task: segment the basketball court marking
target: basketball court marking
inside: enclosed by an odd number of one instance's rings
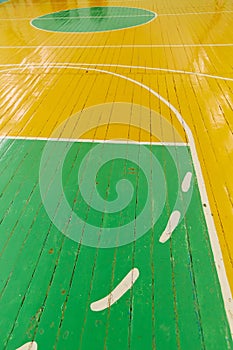
[[[197,12],[192,12],[176,13],[160,13],[159,16],[178,16],[195,15],[204,15],[208,14],[231,13],[233,12],[233,10],[221,10],[217,11],[218,10],[214,11],[207,11],[201,12],[203,11]]]
[[[121,44],[123,45],[66,45],[59,45],[61,46],[55,45],[17,45],[11,46],[13,45],[5,46],[0,46],[0,49],[4,49],[25,48],[45,48],[64,49],[68,49],[72,48],[77,49],[88,48],[92,49],[104,48],[108,49],[109,48],[134,48],[132,47],[139,48],[174,48],[195,47],[232,47],[233,43],[219,44],[214,44],[216,43],[210,44],[211,43],[195,44],[187,44],[183,43],[185,44],[155,44],[149,45],[143,44],[127,45]]]
[[[41,49],[39,48],[61,49],[88,49],[97,49],[120,48],[120,49],[127,48],[170,48],[199,47],[232,47],[233,45],[232,43],[222,44],[210,44],[186,44],[152,45],[95,45],[83,45],[61,46],[43,45],[39,46],[35,45],[26,46],[28,45],[12,46],[0,46],[0,49],[34,48]],[[229,77],[218,76],[202,73],[198,73],[186,71],[169,69],[148,67],[140,66],[118,65],[110,64],[97,64],[81,63],[80,65],[83,68],[76,68],[80,66],[78,65],[72,64],[71,65],[64,63],[55,63],[59,65],[58,67],[69,68],[73,69],[75,65],[75,69],[83,69],[92,70],[88,67],[99,67],[100,69],[95,71],[111,74],[112,73],[107,71],[101,70],[103,66],[109,69],[112,67],[116,68],[120,68],[141,69],[154,71],[188,75],[193,76],[198,76],[213,79],[217,79],[225,81],[233,81],[233,78]],[[22,140],[50,141],[60,141],[78,143],[82,142],[86,144],[91,143],[103,143],[120,144],[124,144],[124,141],[105,140],[79,139],[62,139],[37,137],[5,136],[0,136],[0,140]],[[206,224],[213,229],[213,238],[210,237],[212,247],[216,244],[217,248],[214,254],[222,263],[222,257],[217,235],[213,222],[209,224]],[[179,221],[179,211],[173,211],[173,215],[170,216],[167,227],[165,229],[167,236],[166,238],[170,239],[171,228],[174,228]],[[192,173],[187,173],[182,183],[182,191],[185,192],[188,190],[191,181]],[[190,12],[186,15],[212,14],[227,13],[231,13],[232,11],[217,11],[209,12]],[[157,146],[161,144],[154,142],[145,142],[127,141],[127,144],[140,145],[152,145]],[[222,270],[222,265],[217,267],[218,263],[215,258],[215,263],[222,289],[226,288],[222,286],[221,271],[218,271],[218,267]],[[111,292],[104,300],[105,307],[109,307],[111,300]],[[182,13],[178,14],[174,13],[168,14],[161,14],[158,16],[185,16],[187,13]],[[229,303],[230,303],[232,299],[231,290],[229,295],[227,291],[225,293],[225,295],[223,291],[224,303],[226,298],[230,296]],[[196,170],[196,174],[198,178],[198,182],[203,182],[204,191],[205,193],[205,185],[201,174],[198,175]],[[232,312],[233,310],[229,310],[225,303],[228,320],[232,317],[227,314]],[[233,337],[233,333],[232,318],[229,323],[232,337]],[[129,80],[123,75],[115,75],[132,82],[132,84],[134,80]],[[19,68],[24,67],[31,68],[31,65],[18,65]],[[200,188],[202,199],[203,197],[206,203],[206,193],[202,196],[202,191]],[[18,349],[27,349],[28,344],[23,344],[25,345]],[[168,146],[173,144],[168,143],[164,143],[160,145]],[[208,213],[207,215],[204,207],[205,218],[207,222]],[[42,67],[55,68],[46,64]],[[13,20],[17,20],[22,21],[27,19],[22,18],[16,19]],[[17,65],[12,64],[8,66],[11,68],[17,66]],[[230,286],[226,278],[226,285],[227,283],[226,289]],[[124,3],[124,1],[116,1],[113,3]],[[33,68],[37,68],[36,64],[32,64]],[[82,0],[78,3],[85,3],[87,2]],[[209,205],[207,201],[207,210],[208,212]],[[1,65],[1,67],[7,67],[7,65]],[[35,346],[36,342],[32,342],[33,346]],[[4,68],[0,73],[6,71]],[[142,88],[144,89],[146,85],[143,85]],[[200,160],[196,159],[198,164]],[[225,275],[225,269],[222,274]],[[199,180],[199,176],[201,176],[201,180]],[[107,294],[103,292],[103,296]],[[55,64],[52,61],[51,65]],[[223,276],[223,281],[226,276]],[[209,221],[213,220],[211,217]],[[115,288],[111,291],[114,292]],[[102,301],[98,300],[97,303]],[[135,0],[129,0],[130,2]],[[51,4],[48,1],[47,4]],[[58,1],[57,4],[61,4]],[[8,20],[7,18],[2,20]],[[148,84],[148,86],[146,86],[150,89]],[[187,146],[190,142],[186,144]],[[192,146],[195,148],[195,145]],[[217,254],[220,252],[220,255]],[[175,144],[178,146],[179,144]],[[94,301],[91,305],[93,305]],[[40,342],[39,345],[40,350]],[[35,348],[37,348],[37,344]],[[184,144],[179,145],[181,146]],[[210,215],[210,208],[209,213]],[[224,264],[223,267],[224,270]]]
[[[198,12],[170,13],[154,13],[157,17],[168,16],[177,16],[196,15],[215,14],[219,13],[219,11],[208,11],[206,12]],[[31,17],[23,17],[19,18],[18,17],[14,18],[14,21],[23,21],[25,20],[30,21],[32,20]],[[110,16],[103,16],[106,18],[129,17],[131,16],[125,16],[114,15]],[[233,10],[224,10],[220,12],[222,13],[232,13],[233,11]],[[79,18],[92,18],[95,16],[79,16]],[[64,9],[60,11],[54,12],[52,13],[58,13],[64,11],[71,10],[73,9],[68,9],[64,10]],[[1,20],[10,21],[13,19],[7,18],[1,18]],[[138,17],[143,16],[150,16],[148,15],[133,15]],[[45,19],[45,20],[47,19],[43,18],[44,14],[40,19],[42,20]],[[68,18],[72,19],[77,17],[74,17],[71,16]],[[67,18],[61,16],[58,18]],[[139,8],[141,9],[145,9],[146,11],[146,8]],[[97,16],[94,18],[99,18],[99,16]],[[5,1],[5,2],[10,0],[2,0]],[[150,10],[150,12],[153,12],[153,11]]]
[[[77,8],[53,12],[33,19],[30,22],[31,26],[37,29],[47,32],[72,33],[99,33],[116,31],[137,27],[148,24],[157,18],[157,13],[147,9],[134,7],[125,7],[116,6],[118,7],[108,6],[101,6],[97,7],[93,7]],[[122,15],[114,15],[114,12],[119,10],[127,13]],[[77,16],[70,16],[68,22],[66,17],[65,17],[65,12],[69,16],[69,12]],[[113,11],[113,15],[108,16],[106,15],[107,11]],[[115,18],[119,19],[116,21],[111,21],[108,19],[113,19]],[[91,12],[95,11],[92,17]],[[136,12],[142,13],[139,16]],[[63,16],[59,16],[62,12]],[[132,14],[128,13],[126,12],[132,12]]]
[[[111,312],[115,312],[115,310],[119,309],[119,306],[120,308],[122,304],[120,301],[117,306],[116,304],[116,307],[113,307],[113,310]],[[40,347],[41,342],[40,344],[40,339],[37,340],[38,339],[36,339],[38,343]],[[136,266],[141,267],[141,264],[138,264],[137,262]],[[137,283],[135,286],[135,290],[137,289],[138,285]],[[94,298],[89,301],[93,301],[98,299]],[[169,248],[169,243],[168,245],[165,246]],[[165,299],[166,304],[168,301],[168,300],[166,301]],[[32,337],[31,339],[35,339],[35,338]],[[144,274],[144,279],[145,277],[145,272]],[[110,309],[108,309],[109,311],[110,312]],[[40,335],[38,335],[39,337],[40,338]],[[90,305],[91,304],[87,305],[90,306]],[[19,340],[21,339],[19,338],[18,338]],[[30,146],[30,141],[29,144]],[[25,145],[26,147],[26,142]],[[164,260],[163,263],[164,265]],[[103,295],[98,295],[101,296]],[[140,304],[143,305],[145,304]],[[108,146],[107,144],[106,146]],[[103,289],[102,287],[101,289]],[[225,348],[224,346],[223,348]],[[85,144],[86,146],[86,143]],[[105,282],[104,283],[105,285]],[[77,301],[78,303],[78,300]],[[77,309],[78,311],[78,308]],[[149,350],[149,347],[148,348]],[[174,348],[175,350],[175,347]]]
[[[14,139],[18,140],[47,141],[56,141],[67,142],[76,143],[74,142],[81,143],[103,143],[122,144],[126,144],[147,145],[166,146],[170,146],[175,144],[171,142],[152,142],[154,141],[149,142],[145,141],[141,141],[127,140],[127,143],[124,139],[124,141],[118,140],[105,140],[97,139],[99,140],[91,139],[85,139],[65,138],[55,138],[37,137],[17,136],[11,136],[5,135],[7,136],[1,136],[0,134],[0,140],[5,140],[9,139],[10,140],[14,140]],[[180,143],[176,142],[177,147],[181,146],[188,145],[188,143]]]
[[[231,335],[233,340],[233,308],[232,297],[230,288],[226,273],[221,250],[214,222],[212,216],[209,202],[206,190],[201,168],[198,157],[193,136],[189,127],[177,109],[168,101],[148,86],[138,81],[118,73],[108,71],[101,69],[86,67],[78,67],[74,65],[69,65],[69,69],[90,70],[114,76],[128,81],[144,89],[153,95],[166,105],[174,114],[185,130],[190,148],[192,158],[202,202],[207,204],[203,209],[205,217],[208,231],[216,268],[221,287],[226,313],[228,319]],[[62,65],[56,64],[57,65],[50,64],[46,65],[47,68],[66,69],[68,65],[63,63]],[[44,68],[44,65],[27,65],[27,68]],[[9,68],[10,71],[19,70],[22,66],[15,68]]]
[[[54,62],[42,65],[31,63],[33,64],[0,64],[0,67],[9,67],[11,71],[19,69],[14,67],[23,67],[27,68],[33,67],[37,67],[41,68],[43,66],[44,68],[48,68],[52,65],[53,67],[57,65],[60,67],[61,66],[65,68],[70,68],[82,66],[89,67],[109,67],[120,68],[141,69],[155,71],[160,71],[164,72],[182,74],[187,75],[191,75],[209,78],[211,79],[215,79],[227,81],[233,81],[233,78],[215,75],[205,74],[207,73],[192,72],[180,70],[170,69],[164,68],[160,68],[144,66],[133,66],[129,65],[113,64],[104,64],[84,63],[52,63]],[[0,72],[4,72],[8,70],[2,69],[4,70],[0,70]]]

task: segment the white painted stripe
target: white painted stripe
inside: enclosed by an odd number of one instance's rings
[[[222,10],[220,11],[210,11],[190,12],[169,13],[157,13],[158,17],[171,16],[179,16],[200,15],[204,15],[221,14],[233,13],[233,10]],[[140,14],[142,15],[122,15],[102,16],[72,16],[68,17],[64,16],[59,16],[59,19],[63,19],[63,18],[67,19],[94,18],[112,18],[117,17],[115,18],[122,17],[132,17],[151,16],[149,15],[144,15]],[[32,17],[14,17],[12,18],[0,18],[1,21],[23,21],[25,20],[30,21]],[[52,18],[41,18],[41,17],[46,15],[47,14],[36,17],[35,19],[46,20],[50,19],[54,19],[54,17]],[[72,12],[73,8],[69,9],[65,9],[67,10],[62,9],[59,11],[53,13],[57,13],[71,10]],[[146,10],[153,12],[152,10],[148,9]],[[114,7],[116,6],[111,6]]]
[[[189,75],[195,75],[210,78],[216,79],[233,81],[233,78],[224,77],[220,76],[210,75],[205,73],[193,72],[181,70],[177,70],[164,68],[148,67],[142,66],[136,66],[113,64],[98,64],[78,63],[74,65],[80,66],[85,65],[86,67],[90,66],[99,67],[108,67],[132,69],[139,69],[157,71],[162,71],[170,73],[184,74]],[[69,67],[70,65],[72,66],[74,64],[70,64]]]
[[[192,12],[188,12],[172,13],[162,13],[158,15],[160,16],[181,16],[196,15],[200,15],[217,14],[232,13],[233,11],[233,10],[217,10],[215,11],[208,11]]]
[[[188,146],[188,144],[187,143],[165,142],[148,142],[144,141],[126,140],[117,140],[111,139],[107,140],[89,139],[82,139],[62,138],[55,138],[37,137],[17,136],[0,136],[0,140],[5,140],[9,139],[14,140],[22,140],[43,141],[53,141],[66,142],[77,143],[75,142],[84,143],[101,143],[122,144],[139,144],[146,145],[167,146],[178,146],[176,147],[183,146]]]
[[[151,17],[151,15],[147,14],[138,14],[133,15],[114,15],[104,16],[106,15],[100,16],[76,16],[64,16],[54,17],[56,16],[44,18],[43,16],[47,16],[45,15],[44,15],[34,18],[34,20],[45,20],[45,21],[57,19],[67,19],[67,21],[71,19],[94,19],[113,18],[125,18],[144,17]],[[26,21],[31,21],[31,17],[29,18],[0,18],[0,21]],[[63,10],[60,11],[63,12]]]
[[[16,49],[20,48],[31,49],[29,48],[35,49],[33,48],[41,49],[45,48],[52,49],[88,49],[86,48],[92,49],[96,49],[100,48],[101,49],[105,48],[107,49],[112,48],[116,49],[117,48],[121,49],[136,48],[149,48],[147,49],[154,48],[175,48],[196,47],[232,47],[233,43],[213,43],[193,44],[189,44],[183,43],[181,44],[150,44],[152,45],[144,44],[137,44],[131,45],[133,44],[119,45],[7,45],[9,46],[4,45],[0,45],[0,49]]]
[[[173,214],[171,214],[166,227],[161,236],[159,240],[160,243],[164,243],[168,240],[169,240],[172,234],[176,228],[179,222],[181,215],[180,211],[176,210],[171,213]]]
[[[112,3],[125,3],[125,0],[113,0]],[[145,1],[143,0],[127,0],[127,2],[133,2],[135,3],[136,1],[141,2]],[[18,2],[17,5],[17,7],[21,5],[25,7],[25,2]],[[79,5],[81,3],[87,3],[87,1],[85,0],[78,0]],[[43,5],[50,5],[51,7],[51,2],[43,2]],[[57,4],[61,5],[61,2],[55,1],[53,1],[53,4]],[[69,8],[64,9],[60,10],[61,11],[67,10]],[[5,0],[7,2],[11,0]],[[36,4],[36,2],[33,3]],[[108,0],[103,0],[106,1]]]
[[[190,188],[192,178],[192,174],[191,172],[187,172],[182,182],[182,183],[181,187],[182,191],[186,193]]]
[[[85,66],[85,70],[91,70],[101,72],[108,72],[101,69],[89,68],[92,67],[112,67],[116,68],[135,69],[139,69],[157,71],[179,74],[190,75],[204,77],[212,79],[215,79],[227,81],[233,81],[233,78],[214,75],[203,73],[186,71],[182,70],[178,70],[163,68],[152,67],[140,66],[135,66],[116,64],[105,64],[83,63],[50,63],[42,65],[41,64],[37,64],[31,63],[33,64],[0,64],[0,67],[9,67],[11,71],[19,69],[16,67],[25,68],[62,68],[79,69],[83,69],[82,66]],[[0,72],[8,72],[8,69],[2,69]],[[111,71],[109,74],[113,74]]]
[[[159,71],[171,73],[183,74],[190,75],[195,75],[210,78],[224,80],[233,81],[233,78],[219,76],[206,74],[206,73],[193,72],[181,70],[177,70],[164,68],[148,67],[142,66],[136,66],[113,64],[94,64],[82,63],[78,63],[74,65],[80,66],[85,65],[86,67],[90,66],[99,67],[108,67],[132,69],[141,69],[146,70]],[[74,64],[70,64],[69,67],[70,65],[72,66]]]
[[[74,65],[70,66],[67,62],[59,65],[50,63],[50,64],[45,66],[48,68],[57,68],[55,69],[70,68],[84,70],[92,70],[100,73],[107,74],[126,80],[134,84],[139,86],[147,91],[157,98],[167,106],[170,108],[184,129],[187,135],[189,141],[191,153],[196,175],[202,202],[207,205],[203,208],[207,226],[216,269],[217,271],[223,297],[224,304],[232,338],[233,338],[233,301],[230,286],[227,277],[222,254],[217,233],[213,219],[204,181],[203,175],[197,153],[194,139],[191,130],[177,109],[168,101],[148,86],[138,81],[123,75],[101,69],[85,67],[78,67]],[[25,65],[26,68],[44,68],[44,65]],[[24,65],[18,65],[18,68],[9,68],[5,71],[12,71],[22,69]]]
[[[37,350],[37,343],[33,341],[31,342],[26,343],[19,348],[15,349],[18,350]]]
[[[90,306],[91,310],[94,311],[101,311],[107,308],[108,308],[120,299],[133,285],[138,278],[139,276],[139,271],[137,268],[133,268],[124,278],[118,285],[110,294],[103,298],[97,301],[93,302]]]

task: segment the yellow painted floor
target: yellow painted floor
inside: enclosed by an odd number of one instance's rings
[[[209,203],[202,203],[216,229],[220,249],[216,251],[222,253],[224,265],[217,265],[218,273],[224,275],[223,266],[225,266],[226,274],[230,289],[233,294],[233,111],[233,3],[229,0],[162,0],[90,1],[80,0],[54,1],[12,0],[0,4],[0,138],[32,138],[40,139],[55,138],[101,140],[124,139],[142,142],[190,142],[194,141],[203,176]],[[143,8],[156,13],[157,17],[149,23],[129,28],[102,32],[74,33],[50,32],[35,28],[29,23],[32,19],[50,13],[68,9],[92,7],[94,6],[117,6]],[[229,306],[233,303],[228,289]],[[211,244],[219,246],[214,238]],[[181,115],[183,122],[178,120]],[[72,115],[75,119],[69,120]]]

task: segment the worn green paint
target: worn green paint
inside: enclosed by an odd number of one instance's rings
[[[32,20],[32,25],[39,29],[57,32],[79,32],[83,33],[88,32],[100,32],[128,28],[144,24],[150,21],[156,17],[156,14],[148,10],[137,8],[122,7],[102,6],[97,7],[79,8],[56,12],[41,16]]]
[[[0,349],[14,349],[33,339],[37,342],[39,349],[90,349],[101,350],[105,348],[115,350],[188,349],[192,350],[233,349],[232,343],[210,245],[198,189],[195,181],[190,205],[184,219],[174,232],[170,241],[164,244],[159,243],[159,238],[179,193],[179,182],[175,164],[172,160],[169,151],[173,147],[147,146],[163,166],[167,182],[167,204],[155,226],[139,239],[131,244],[108,249],[93,248],[74,242],[59,232],[50,220],[43,206],[39,186],[39,166],[46,141],[14,140],[1,140],[1,200],[0,269],[1,273],[0,284]],[[111,200],[116,196],[115,185],[120,178],[127,178],[135,188],[135,193],[129,206],[121,216],[104,214],[103,225],[120,225],[132,218],[141,210],[146,199],[148,184],[141,168],[124,158],[107,163],[101,170],[96,179],[100,194],[106,199]],[[96,145],[91,143],[74,143],[67,156],[63,169],[63,184],[67,199],[77,213],[93,223],[100,224],[100,214],[86,206],[78,192],[77,174],[82,158]],[[133,288],[109,309],[97,313],[90,310],[90,303],[99,299],[108,294],[133,267],[138,267],[140,275]],[[183,146],[176,149],[181,159],[187,148]],[[140,152],[140,145],[130,145],[136,152]]]

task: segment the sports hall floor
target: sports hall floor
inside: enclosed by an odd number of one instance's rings
[[[233,348],[233,134],[233,0],[14,0],[0,1],[0,209],[0,349],[67,350],[229,350]]]

